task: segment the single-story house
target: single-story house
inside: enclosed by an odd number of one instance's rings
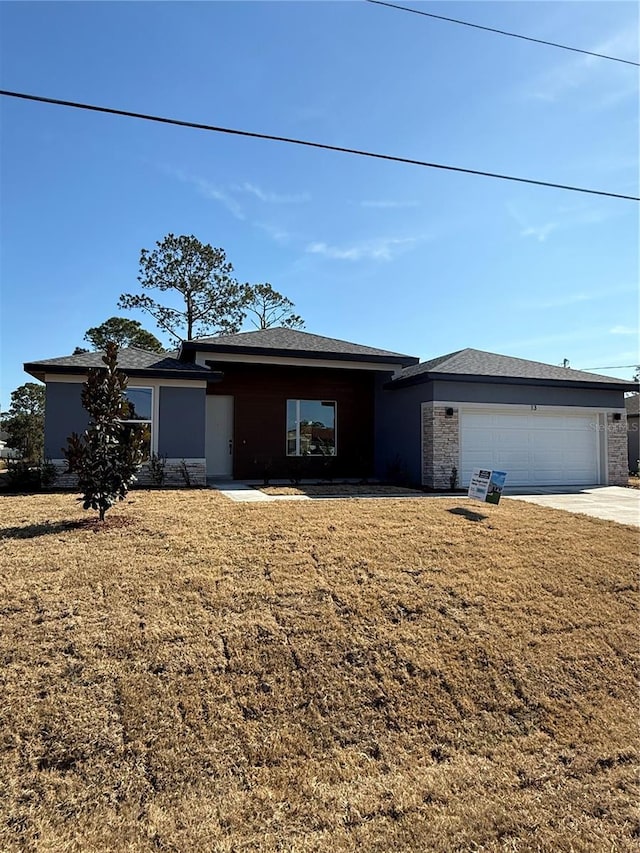
[[[629,472],[638,473],[640,466],[640,394],[637,393],[632,396],[625,398],[625,404],[627,419],[628,466]]]
[[[8,446],[8,442],[9,436],[8,432],[4,430],[0,430],[0,459],[4,459],[21,458],[21,454],[20,451],[13,449]]]
[[[149,452],[165,458],[165,482],[180,484],[185,465],[192,484],[205,484],[207,479],[270,479],[378,477],[438,489],[467,485],[474,467],[503,470],[508,473],[507,485],[624,484],[628,474],[625,393],[632,383],[608,377],[466,348],[422,363],[412,356],[284,328],[269,329],[184,341],[176,353],[160,355],[133,348],[120,351],[119,365],[129,378],[128,396],[133,405],[130,419],[146,433]],[[24,364],[26,372],[46,383],[45,453],[60,470],[60,484],[70,483],[62,453],[71,431],[83,432],[88,418],[81,404],[81,385],[90,367],[102,366],[101,353],[85,353]]]

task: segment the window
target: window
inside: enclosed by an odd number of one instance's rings
[[[287,456],[336,456],[336,403],[332,401],[300,400],[287,400]]]
[[[125,432],[137,431],[142,433],[143,441],[142,448],[145,460],[149,458],[151,454],[152,401],[152,389],[129,387],[123,394],[127,404],[123,410],[122,424]]]

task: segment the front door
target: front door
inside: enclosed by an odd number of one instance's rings
[[[206,464],[208,477],[233,478],[233,396],[207,395],[206,400]]]

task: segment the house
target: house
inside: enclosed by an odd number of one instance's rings
[[[639,439],[640,423],[640,394],[637,393],[625,398],[625,404],[627,420],[628,467],[629,472],[635,473],[639,473],[640,461],[640,443]]]
[[[8,446],[8,442],[9,436],[8,432],[4,430],[0,430],[0,459],[4,459],[21,458],[21,454],[20,451],[13,449]]]
[[[507,471],[509,485],[623,484],[627,475],[627,448],[624,394],[632,385],[622,380],[466,348],[422,363],[412,356],[283,328],[270,329],[185,341],[175,353],[160,355],[133,348],[119,352],[119,366],[129,376],[130,424],[146,436],[148,452],[165,458],[165,483],[183,484],[185,466],[192,484],[204,484],[208,478],[227,479],[389,477],[429,488],[449,488],[453,481],[465,487],[475,466]],[[88,419],[81,405],[81,385],[90,367],[102,365],[100,352],[80,354],[24,364],[27,372],[46,383],[45,453],[60,470],[59,484],[72,484],[61,453],[70,434],[84,430]]]

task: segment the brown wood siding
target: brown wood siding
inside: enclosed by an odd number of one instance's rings
[[[224,371],[224,380],[209,385],[207,394],[230,395],[234,397],[234,451],[233,474],[235,479],[288,478],[296,475],[305,478],[344,477],[359,477],[371,475],[373,468],[374,371],[261,365],[233,365],[218,363],[212,368]],[[336,400],[337,452],[336,457],[290,457],[286,455],[286,403],[288,399]]]

